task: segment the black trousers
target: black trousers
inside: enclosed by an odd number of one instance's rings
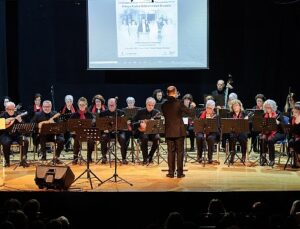
[[[107,153],[108,149],[108,143],[109,143],[111,139],[115,139],[115,134],[109,133],[103,133],[101,139],[101,149],[103,158],[106,158]],[[125,132],[119,132],[117,137],[118,139],[118,141],[121,147],[121,153],[123,161],[125,159],[126,159],[127,150],[126,143],[126,139]]]
[[[45,155],[46,157],[46,142],[54,142],[55,140],[55,135],[39,135],[38,140],[41,146],[41,150],[43,158]],[[64,144],[64,138],[62,134],[56,136],[56,152],[55,156],[58,157],[59,157],[62,150],[63,150]]]
[[[208,155],[208,160],[211,162],[214,149],[214,145],[217,140],[218,136],[218,134],[216,133],[211,133],[206,136],[206,140],[208,145],[207,147]],[[205,142],[204,134],[202,133],[197,133],[196,135],[196,139],[197,147],[198,157],[199,159],[202,158],[204,142]]]
[[[11,145],[13,142],[17,142],[21,145],[22,149],[21,151],[22,153],[21,158],[22,158],[26,159],[28,150],[28,144],[29,142],[27,138],[24,138],[24,140],[22,140],[22,137],[18,135],[12,136],[8,134],[5,133],[0,136],[0,143],[3,147],[4,158],[5,158],[6,163],[9,163],[10,161],[10,149]]]
[[[160,136],[159,134],[147,134],[141,133],[139,137],[141,142],[141,148],[143,156],[143,161],[146,162],[147,160],[151,161],[155,152],[157,149],[159,144]],[[153,143],[150,151],[148,155],[148,141],[152,141]]]
[[[174,174],[176,168],[175,167],[175,160],[177,157],[177,175],[183,174],[183,169],[184,149],[184,137],[179,137],[177,138],[166,138],[168,153],[168,160],[169,174]]]
[[[229,151],[235,151],[236,142],[239,142],[241,146],[242,158],[244,161],[246,156],[247,142],[247,135],[246,133],[232,134],[234,133],[230,134],[229,145]],[[234,153],[231,158],[232,163],[234,160]]]
[[[95,141],[93,140],[89,140],[87,143],[87,159],[91,161],[92,160],[91,156],[94,149]],[[80,143],[79,141],[76,137],[75,135],[74,137],[74,144],[73,148],[74,146],[73,152],[74,152],[73,156],[74,154],[74,159],[77,159],[78,158],[78,154],[81,146],[80,147]]]
[[[274,161],[275,159],[275,146],[274,146],[277,141],[279,141],[284,140],[285,136],[284,134],[280,133],[277,132],[272,138],[266,139],[261,139],[261,149],[263,154],[266,154],[269,149],[269,159],[270,161]]]

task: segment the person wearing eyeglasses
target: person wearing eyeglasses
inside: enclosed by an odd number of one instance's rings
[[[49,100],[45,100],[42,105],[42,111],[40,112],[35,113],[35,114],[31,121],[33,123],[37,123],[39,128],[40,133],[41,129],[42,125],[46,125],[46,124],[58,122],[58,114],[56,111],[52,111],[52,102]],[[47,134],[39,133],[37,141],[38,142],[39,142],[41,146],[40,151],[42,155],[41,160],[46,160],[46,142],[54,142],[55,138],[55,134]],[[64,138],[63,134],[59,134],[57,135],[56,136],[56,143],[57,145],[55,155],[53,162],[55,164],[62,164],[62,162],[59,158],[64,146]]]
[[[21,158],[20,166],[27,167],[29,166],[26,160],[27,159],[28,143],[28,139],[26,138],[22,138],[20,134],[16,133],[11,133],[11,131],[16,123],[21,123],[23,122],[22,117],[15,112],[15,104],[12,102],[6,102],[5,112],[0,115],[0,118],[5,118],[6,129],[0,131],[1,135],[0,136],[0,142],[3,147],[3,151],[5,160],[5,167],[9,167],[10,165],[10,149],[11,145],[13,142],[17,142],[22,146],[21,153],[22,153]]]
[[[70,118],[71,119],[87,119],[94,120],[94,115],[90,112],[87,110],[88,104],[87,99],[84,97],[80,97],[77,103],[77,104],[79,108],[77,112],[73,113]],[[77,140],[76,135],[73,135],[74,140],[74,144],[73,159],[72,164],[74,165],[78,163],[78,156],[80,149],[80,143],[78,139]],[[88,140],[87,145],[87,159],[89,162],[90,164],[92,161],[92,153],[94,148],[95,142],[94,140]]]

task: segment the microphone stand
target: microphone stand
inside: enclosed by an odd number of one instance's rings
[[[118,130],[118,125],[117,119],[118,115],[117,114],[118,110],[117,107],[117,103],[118,97],[115,97],[116,104],[115,113],[115,146],[114,150],[115,150],[114,170],[114,174],[109,178],[105,180],[101,183],[97,186],[99,186],[107,182],[107,181],[111,181],[112,182],[117,183],[122,181],[130,185],[131,186],[133,186],[133,184],[120,177],[117,173],[117,144],[118,136],[117,138]]]

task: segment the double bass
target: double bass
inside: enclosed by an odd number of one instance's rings
[[[225,90],[225,95],[224,97],[225,101],[224,105],[225,103],[224,107],[227,108],[228,104],[228,93],[229,89],[233,89],[232,85],[231,84],[233,83],[232,76],[230,73],[228,76],[228,79]]]

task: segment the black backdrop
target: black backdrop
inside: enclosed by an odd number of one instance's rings
[[[138,105],[143,105],[146,98],[151,95],[153,90],[157,88],[165,89],[168,84],[176,84],[182,95],[191,92],[198,103],[203,103],[203,94],[207,94],[215,88],[216,81],[220,78],[227,79],[228,72],[233,75],[235,90],[246,107],[254,105],[254,96],[258,93],[263,93],[269,98],[274,98],[282,108],[290,85],[296,94],[299,90],[299,60],[298,56],[300,52],[300,4],[283,4],[288,0],[246,0],[242,1],[226,0],[209,0],[210,8],[209,57],[210,69],[206,70],[156,71],[127,71],[123,70],[113,71],[87,71],[87,43],[86,6],[84,0],[38,0],[32,1],[22,0],[18,1],[6,0],[6,49],[7,65],[2,60],[5,56],[1,58],[1,69],[7,68],[8,85],[0,93],[5,96],[6,88],[10,96],[17,102],[21,101],[26,104],[30,103],[35,92],[39,92],[46,98],[50,98],[50,86],[54,85],[55,99],[56,105],[63,105],[65,94],[72,94],[76,99],[80,96],[86,96],[90,101],[94,94],[103,94],[106,98],[118,96],[124,106],[126,96],[134,96],[137,100]],[[0,77],[4,83],[1,87],[5,86],[5,74]],[[0,45],[5,45],[2,41],[5,35],[1,36]],[[0,11],[4,7],[0,5]]]

